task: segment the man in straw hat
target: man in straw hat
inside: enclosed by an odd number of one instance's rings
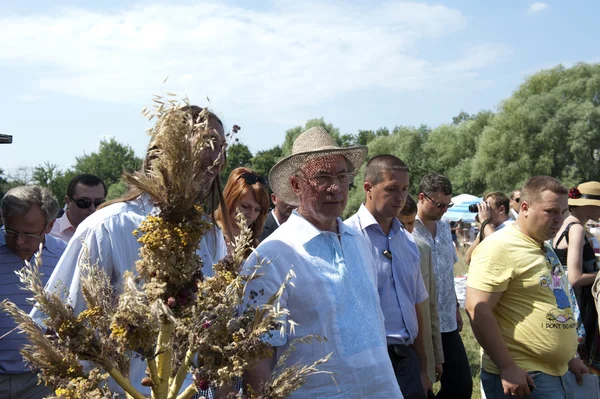
[[[578,381],[589,372],[581,360],[576,357],[577,341],[577,326],[568,292],[568,282],[564,271],[556,255],[545,241],[554,237],[562,224],[563,216],[567,209],[567,190],[558,180],[547,176],[534,176],[523,185],[519,216],[515,223],[487,238],[475,249],[469,271],[466,305],[475,336],[483,349],[481,377],[482,386],[488,398],[503,398],[512,396],[551,399],[573,398],[574,381],[568,371],[574,374]]]
[[[298,345],[287,360],[288,364],[309,363],[331,354],[331,359],[320,367],[328,372],[310,376],[307,381],[292,397],[307,398],[402,398],[388,355],[382,314],[377,291],[373,262],[367,243],[360,233],[344,225],[340,217],[347,203],[349,186],[367,154],[367,146],[340,148],[322,127],[314,127],[301,134],[294,142],[291,155],[278,162],[270,171],[269,180],[277,197],[298,208],[281,227],[260,244],[245,266],[249,271],[258,265],[262,278],[248,283],[247,292],[265,290],[258,298],[258,303],[265,301],[278,290],[291,269],[295,273],[294,286],[288,285],[281,298],[282,306],[288,309],[295,324],[295,337],[315,335],[327,338],[325,342]],[[274,331],[269,340],[275,347],[274,358],[265,361],[246,375],[246,382],[256,389],[269,378],[273,366],[294,338]]]

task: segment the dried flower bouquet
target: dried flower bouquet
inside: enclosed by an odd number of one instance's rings
[[[145,173],[139,172],[126,176],[129,184],[150,195],[159,212],[148,216],[134,233],[141,244],[140,257],[136,264],[137,275],[126,274],[124,287],[112,287],[108,274],[85,257],[80,263],[82,293],[87,306],[86,310],[77,315],[63,300],[65,292],[51,292],[43,288],[38,270],[41,263],[41,257],[18,272],[25,289],[32,294],[31,300],[47,317],[44,331],[25,313],[9,301],[2,302],[0,307],[14,318],[31,342],[20,351],[28,363],[59,398],[113,398],[106,381],[111,376],[130,398],[145,399],[128,378],[130,358],[140,357],[147,362],[147,375],[140,384],[150,387],[152,399],[190,399],[198,390],[231,386],[262,359],[272,357],[272,347],[262,338],[276,329],[293,334],[293,321],[287,318],[289,311],[279,306],[279,297],[292,283],[292,271],[276,293],[260,306],[247,302],[246,280],[260,278],[259,267],[250,275],[240,273],[252,232],[238,219],[241,232],[228,256],[214,265],[214,276],[206,278],[202,275],[202,262],[196,251],[203,236],[209,233],[206,213],[197,202],[208,189],[201,184],[207,171],[201,164],[206,147],[213,147],[215,139],[208,129],[208,110],[195,120],[185,108],[189,102],[155,97],[155,109],[142,111],[149,120],[157,120],[150,130],[152,167]],[[284,353],[270,378],[257,393],[250,390],[249,397],[283,399],[303,384],[310,375],[324,372],[317,369],[328,357],[309,365],[286,365]],[[188,372],[193,374],[195,383],[183,388]],[[321,337],[301,337],[295,342],[306,344]],[[227,397],[241,397],[241,393],[229,393]]]

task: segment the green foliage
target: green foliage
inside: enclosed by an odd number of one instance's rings
[[[122,180],[119,181],[109,186],[108,189],[106,200],[112,200],[123,196],[128,190],[128,185]]]
[[[68,185],[71,179],[77,175],[77,173],[71,170],[63,171],[59,169],[58,165],[47,162],[46,161],[43,165],[39,165],[33,168],[32,179],[33,183],[41,186],[48,187],[52,192],[62,208],[65,204],[65,199],[67,192]]]
[[[221,175],[221,182],[224,187],[231,172],[235,169],[239,167],[250,167],[252,159],[252,154],[249,149],[245,144],[241,143],[236,143],[229,146],[227,150],[227,161],[224,169]]]
[[[132,148],[128,145],[121,144],[113,138],[101,141],[98,152],[93,152],[76,158],[76,163],[74,168],[77,173],[87,173],[95,175],[104,181],[107,187],[119,181],[124,171],[136,171],[141,167],[142,159],[135,156]]]
[[[276,146],[267,150],[257,152],[255,156],[251,160],[252,169],[266,178],[268,178],[268,174],[271,168],[275,165],[277,161],[282,155],[282,150],[280,146]]]
[[[581,64],[568,69],[561,66],[540,72],[528,78],[509,99],[503,102],[499,111],[483,131],[473,165],[473,177],[484,182],[487,190],[502,190],[508,192],[521,184],[531,176],[542,174],[558,178],[566,185],[571,187],[588,180],[599,180],[600,174],[600,64]]]

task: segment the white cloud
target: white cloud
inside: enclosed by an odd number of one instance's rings
[[[33,85],[43,89],[95,100],[139,105],[148,103],[150,96],[162,89],[189,96],[192,101],[201,101],[208,95],[216,110],[224,105],[269,113],[277,112],[274,108],[317,103],[354,90],[380,88],[403,91],[434,87],[441,82],[471,78],[484,68],[497,63],[512,53],[508,47],[491,43],[481,43],[450,60],[432,61],[420,56],[420,46],[431,40],[445,41],[448,36],[466,28],[467,19],[460,11],[444,6],[410,2],[388,2],[381,4],[349,5],[342,2],[330,4],[288,1],[275,3],[272,9],[254,11],[214,1],[197,5],[175,5],[159,4],[135,7],[119,11],[101,12],[70,8],[58,10],[51,15],[5,16],[0,19],[0,61],[6,65],[28,65],[49,67]],[[167,85],[161,84],[168,75]]]
[[[541,2],[534,2],[529,6],[528,11],[530,13],[538,13],[543,11],[549,7],[547,3]]]

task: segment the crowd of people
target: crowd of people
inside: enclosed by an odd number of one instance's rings
[[[414,197],[409,195],[410,166],[389,153],[368,159],[362,183],[353,180],[369,154],[366,146],[340,147],[322,127],[309,128],[294,141],[291,154],[276,163],[267,178],[247,168],[233,169],[222,192],[218,177],[224,166],[226,142],[222,122],[213,114],[206,115],[199,106],[186,109],[192,119],[206,118],[207,129],[196,134],[211,137],[213,144],[201,156],[207,170],[203,183],[207,188],[197,202],[211,204],[213,225],[198,247],[205,277],[213,275],[212,264],[224,257],[244,226],[252,232],[252,246],[243,269],[250,273],[258,264],[262,278],[247,281],[247,292],[264,291],[256,306],[278,291],[292,269],[295,275],[294,288],[284,291],[280,304],[289,310],[296,325],[295,336],[318,335],[328,340],[297,347],[288,357],[289,364],[310,362],[332,354],[323,368],[333,374],[312,375],[292,398],[471,398],[473,388],[470,363],[460,333],[464,326],[454,287],[454,266],[458,259],[451,225],[441,217],[452,205],[453,186],[447,177],[433,172],[424,176]],[[598,349],[598,320],[594,289],[598,266],[585,229],[586,221],[600,218],[600,182],[589,182],[569,191],[553,177],[534,176],[508,197],[499,191],[487,194],[478,206],[479,234],[467,254],[469,267],[466,309],[476,338],[483,349],[480,387],[486,397],[572,398],[579,384],[593,376]],[[0,296],[31,312],[15,273],[41,249],[43,280],[49,290],[66,289],[76,314],[84,310],[78,261],[85,255],[107,272],[118,291],[126,271],[134,271],[140,245],[132,233],[146,217],[158,211],[150,194],[132,188],[121,198],[106,202],[106,185],[95,176],[85,174],[75,177],[68,186],[65,213],[59,217],[59,204],[47,188],[24,186],[9,190],[2,200],[1,213],[4,223],[0,240]],[[0,398],[40,398],[51,393],[24,364],[18,349],[26,343],[7,314],[0,317]],[[273,356],[246,373],[241,384],[256,389],[269,378],[276,362],[294,338],[276,331],[267,338],[274,348]],[[342,221],[351,183],[362,184],[366,197],[358,212]],[[131,358],[129,377],[138,391],[150,395],[149,387],[141,385],[146,366],[142,358]],[[157,149],[152,138],[142,172],[150,174]],[[212,398],[222,393],[211,389],[197,393]],[[34,308],[30,316],[39,321],[45,316]],[[440,381],[440,389],[434,395],[433,384]],[[110,389],[123,394],[115,383]]]

